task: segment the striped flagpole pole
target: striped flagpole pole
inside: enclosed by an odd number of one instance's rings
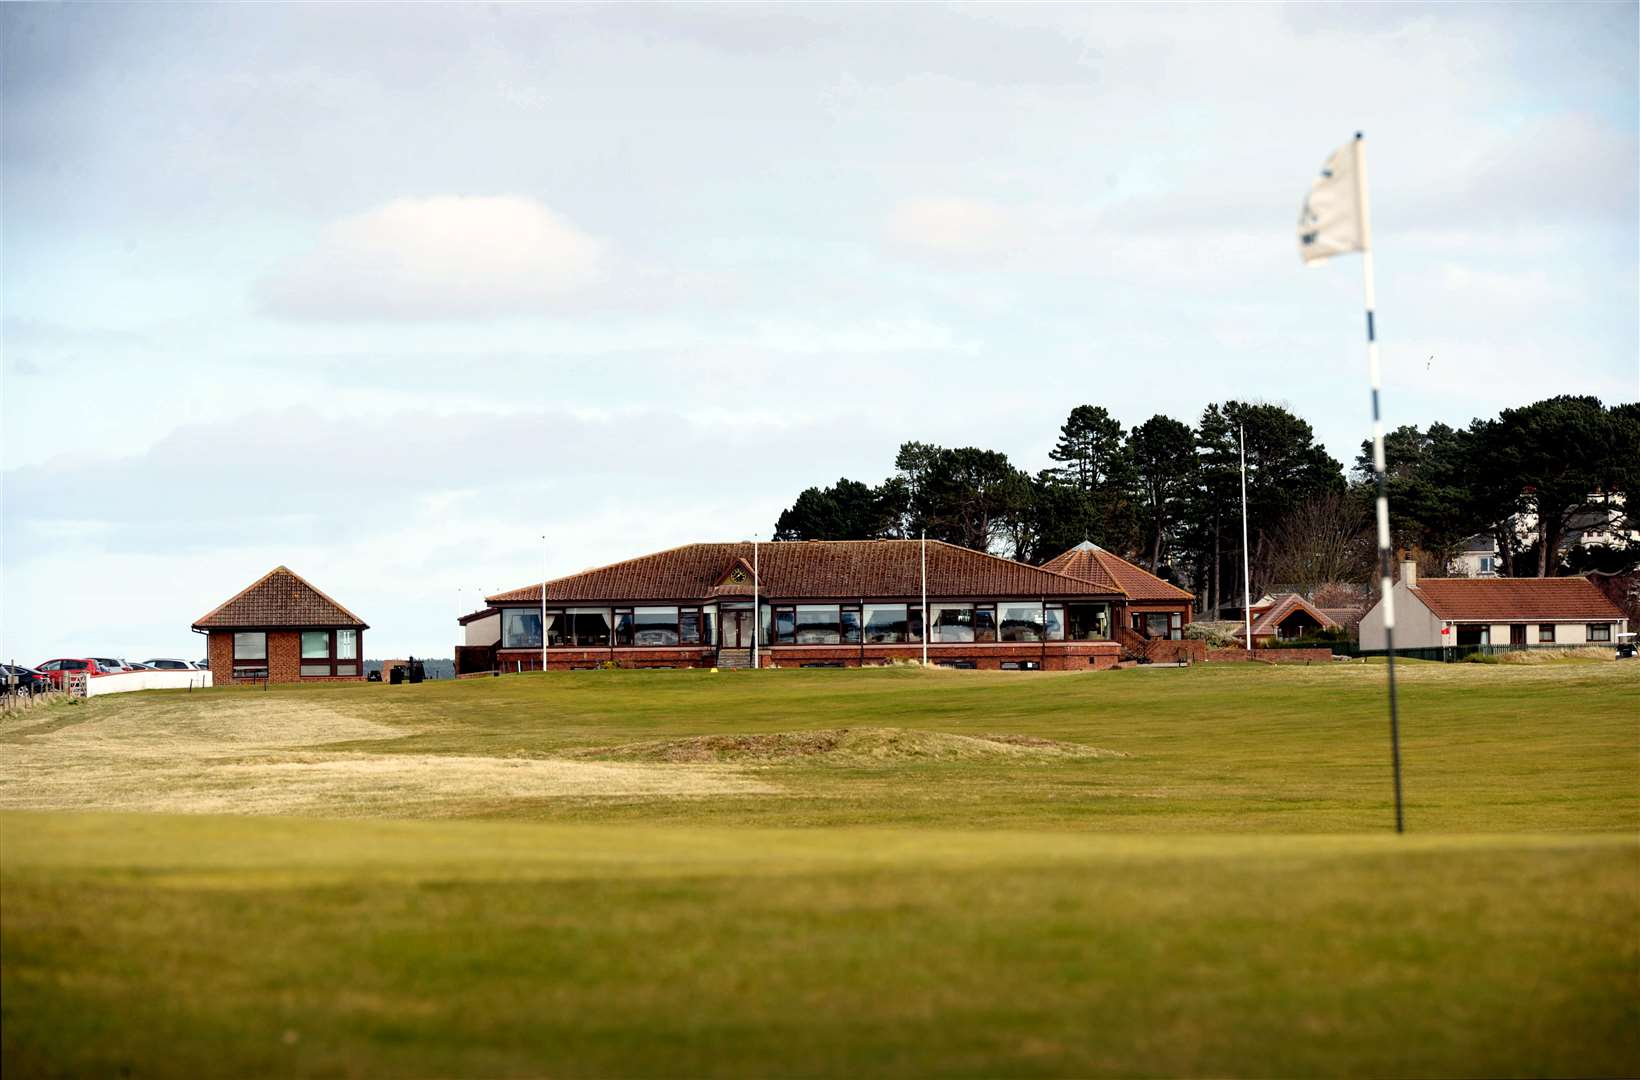
[[[761,625],[759,565],[759,543],[757,534],[754,534],[753,540],[754,558],[753,573],[754,597],[754,623],[752,649],[752,665],[754,670],[759,670],[759,646],[761,631]]]
[[[1376,513],[1381,601],[1385,628],[1396,833],[1404,832],[1403,806],[1395,670],[1392,553],[1388,511],[1385,444],[1380,402],[1381,392],[1380,361],[1375,329],[1375,296],[1366,159],[1363,134],[1358,131],[1354,143],[1356,191],[1361,235],[1373,433],[1373,461],[1377,488]]]
[[[928,642],[930,631],[928,623],[927,561],[926,530],[923,530],[921,536],[921,578],[922,600],[922,666],[926,668],[928,661]]]

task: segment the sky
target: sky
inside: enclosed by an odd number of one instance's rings
[[[1294,225],[1316,170],[1359,129],[1367,135],[1387,424],[1457,423],[1560,393],[1640,397],[1640,139],[1637,5],[1030,6],[0,5],[0,499],[0,658],[204,656],[190,623],[280,563],[362,616],[368,655],[447,655],[485,594],[690,541],[765,538],[798,491],[842,477],[880,481],[903,440],[993,448],[1036,471],[1074,405],[1101,404],[1130,427],[1160,412],[1193,422],[1208,403],[1232,398],[1285,403],[1347,464],[1369,428],[1359,257],[1301,266]]]

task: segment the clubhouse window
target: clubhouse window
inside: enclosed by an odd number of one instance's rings
[[[860,644],[862,631],[861,612],[860,607],[845,607],[840,608],[840,639],[842,644]]]
[[[634,645],[634,615],[632,609],[622,609],[618,608],[613,611],[615,644],[621,647],[627,647]]]
[[[1071,604],[1066,607],[1068,626],[1067,635],[1070,640],[1077,641],[1110,640],[1110,608],[1108,604]]]
[[[795,644],[795,631],[796,619],[795,608],[789,607],[775,607],[773,611],[773,639],[775,644]]]
[[[992,604],[976,604],[974,611],[974,642],[995,642],[997,638],[996,605]]]
[[[1039,602],[1005,601],[998,604],[1001,638],[1005,642],[1037,642],[1045,640],[1046,629],[1043,603]]]
[[[540,648],[542,643],[542,612],[538,609],[505,609],[503,613],[503,648]]]
[[[675,646],[679,644],[679,609],[675,607],[641,607],[634,610],[634,643],[639,646]]]
[[[701,608],[679,608],[678,635],[679,643],[685,645],[701,645],[703,637],[703,629]]]
[[[841,644],[840,622],[841,610],[839,605],[798,605],[795,610],[795,643],[800,644]]]
[[[938,643],[966,643],[975,641],[975,607],[970,604],[933,604],[930,608],[930,641]]]
[[[902,604],[893,605],[869,604],[864,606],[864,637],[867,644],[917,643],[921,641],[921,609]]]
[[[267,669],[266,632],[235,632],[233,636],[233,666],[236,673],[254,671],[261,672]]]
[[[611,609],[567,609],[564,613],[565,628],[564,644],[576,647],[608,647],[611,643]]]

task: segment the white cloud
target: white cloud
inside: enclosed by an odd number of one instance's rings
[[[1007,239],[1010,224],[1008,212],[995,205],[970,199],[951,197],[930,197],[907,200],[897,205],[890,214],[887,231],[894,241],[913,250],[945,256],[970,256],[990,253],[999,250]]]
[[[260,298],[267,311],[288,318],[326,320],[374,319],[413,320],[529,315],[556,309],[569,297],[601,282],[607,276],[607,243],[580,230],[537,200],[514,196],[401,198],[325,227],[314,249],[287,262],[259,284]]]

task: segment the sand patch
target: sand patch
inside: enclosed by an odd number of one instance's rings
[[[573,752],[574,757],[607,761],[736,764],[776,764],[802,761],[849,766],[913,762],[966,762],[987,761],[1024,763],[1128,756],[1115,751],[1024,735],[967,736],[938,732],[876,727],[753,734],[715,735],[643,741]]]
[[[777,793],[779,789],[725,767],[474,756],[323,751],[324,744],[401,738],[406,730],[342,714],[314,702],[218,701],[203,709],[74,707],[48,724],[10,729],[0,743],[0,808],[329,816],[445,816],[515,800],[672,798]]]

